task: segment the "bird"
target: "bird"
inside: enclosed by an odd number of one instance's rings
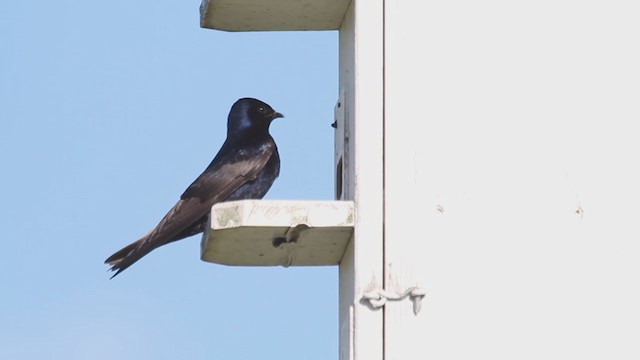
[[[114,271],[113,278],[158,247],[204,232],[212,205],[220,202],[247,199],[261,199],[269,190],[280,172],[280,159],[276,144],[268,130],[273,120],[285,117],[263,101],[252,98],[241,98],[233,104],[228,115],[226,139],[217,154],[203,172],[184,191],[177,202],[151,231],[136,241],[116,252],[105,260],[105,264],[112,266],[109,270]]]

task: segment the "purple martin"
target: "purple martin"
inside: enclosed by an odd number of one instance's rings
[[[220,150],[208,166],[184,192],[178,201],[152,230],[141,238],[113,254],[105,261],[115,273],[112,278],[155,249],[166,244],[203,232],[206,226],[211,207],[218,202],[246,199],[260,199],[265,195],[279,174],[280,160],[276,145],[269,132],[269,126],[274,119],[284,117],[265,102],[251,98],[242,98],[235,102],[230,111],[227,124],[227,137]]]

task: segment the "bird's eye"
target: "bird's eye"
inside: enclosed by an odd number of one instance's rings
[[[263,107],[259,107],[258,110],[260,113],[264,113],[265,112],[265,108]]]

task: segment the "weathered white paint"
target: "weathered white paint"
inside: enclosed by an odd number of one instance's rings
[[[350,0],[268,0],[203,0],[200,7],[201,19],[201,27],[230,31],[255,31],[278,30],[338,30],[340,25]]]
[[[354,234],[340,265],[340,360],[381,360],[383,356],[383,311],[370,309],[362,299],[363,293],[383,286],[383,96],[383,45],[381,40],[383,33],[383,0],[354,1],[350,5],[340,29],[340,97],[344,105],[344,112],[337,112],[344,117],[344,129],[338,128],[336,141],[344,141],[340,147],[344,149],[343,164],[343,198],[354,201],[356,218]],[[347,135],[342,137],[342,130]]]
[[[354,220],[353,201],[286,201],[242,200],[215,204],[212,208],[209,227],[204,234],[201,246],[201,260],[228,265],[251,266],[272,266],[276,265],[291,266],[338,265],[353,231]]]
[[[529,2],[485,1],[385,1],[385,260],[386,288],[399,291],[418,284],[428,290],[420,315],[414,316],[410,301],[388,303],[385,307],[385,359],[640,359],[640,225],[640,130],[640,25],[636,1],[599,1],[581,2],[558,0]]]

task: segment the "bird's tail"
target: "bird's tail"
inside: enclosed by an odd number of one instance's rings
[[[154,249],[152,247],[144,246],[143,245],[148,239],[150,234],[147,234],[140,239],[126,246],[109,257],[105,261],[105,263],[111,266],[110,270],[115,272],[111,279],[126,269]]]

